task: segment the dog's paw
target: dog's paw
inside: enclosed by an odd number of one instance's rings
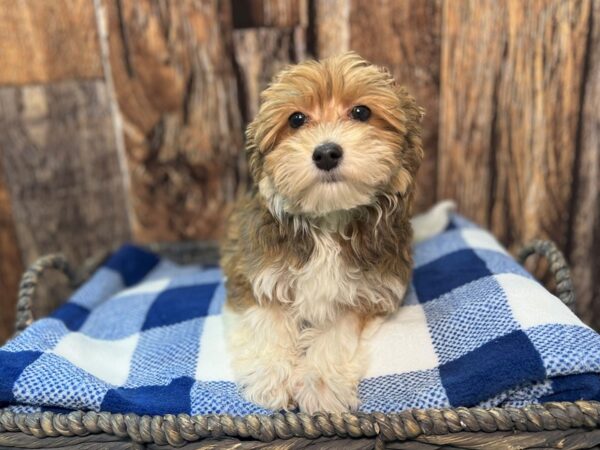
[[[318,412],[325,412],[338,413],[350,410],[356,410],[360,404],[357,391],[357,383],[341,377],[326,378],[313,373],[295,381],[294,390],[294,397],[301,411],[311,414]]]
[[[285,409],[294,409],[295,405],[292,399],[288,375],[291,369],[287,364],[276,364],[274,365],[249,367],[247,372],[241,374],[238,381],[241,386],[241,391],[244,398],[249,401],[268,409],[278,410]]]

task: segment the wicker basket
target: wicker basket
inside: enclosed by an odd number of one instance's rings
[[[10,447],[25,448],[147,449],[176,447],[185,449],[208,448],[283,448],[287,449],[322,448],[364,449],[371,448],[420,449],[507,449],[544,448],[583,449],[600,448],[600,402],[581,401],[533,405],[522,408],[474,408],[414,409],[391,414],[371,413],[316,414],[312,415],[291,412],[237,417],[226,415],[191,416],[186,414],[158,416],[141,416],[134,414],[113,414],[106,412],[90,412],[17,414],[0,409],[0,448]],[[23,274],[18,301],[16,331],[20,332],[33,321],[32,302],[41,274],[49,268],[65,273],[74,286],[85,280],[104,258],[96,258],[77,271],[71,269],[63,256],[51,255],[39,259]],[[537,254],[547,259],[554,278],[557,296],[572,309],[575,303],[569,270],[563,256],[553,243],[535,240],[518,254],[521,263],[530,255]],[[151,244],[151,249],[180,262],[215,263],[219,254],[212,243]]]

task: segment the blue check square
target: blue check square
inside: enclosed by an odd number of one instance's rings
[[[125,286],[131,286],[138,283],[159,263],[160,259],[158,256],[141,248],[130,245],[126,245],[121,248],[107,260],[104,266],[117,272],[121,275],[123,282]]]
[[[546,375],[544,365],[537,350],[524,332],[520,331],[516,331],[490,341],[457,359],[444,364],[439,367],[441,379],[451,404],[455,406],[474,406],[501,391],[512,387],[520,383],[540,381],[544,379]],[[512,356],[515,352],[520,355],[519,359],[515,360]]]
[[[90,313],[88,309],[74,303],[69,302],[58,308],[51,316],[51,317],[62,321],[67,328],[72,331],[76,331],[80,329],[83,324],[86,320]]]
[[[133,411],[139,414],[153,414],[151,415],[177,414],[182,411],[190,411],[191,407],[190,392],[194,382],[193,378],[186,377],[183,377],[172,380],[168,385],[156,385],[133,388],[118,388],[109,390],[104,397],[101,407],[102,411],[109,411],[123,413],[129,413]]]
[[[20,376],[22,372],[37,360],[43,353],[38,351],[7,352],[0,350],[0,367],[2,367],[2,377],[0,377],[0,405],[3,406],[14,400],[13,388],[16,381]]]
[[[142,327],[142,331],[155,327],[169,325],[199,317],[203,317],[207,315],[210,307],[211,301],[218,284],[212,283],[210,284],[186,286],[168,289],[160,294],[156,299],[148,312],[145,322]]]
[[[441,257],[429,263],[415,269],[413,277],[413,281],[418,297],[421,302],[426,302],[437,298],[444,294],[449,292],[458,287],[492,274],[484,262],[474,251],[470,250],[460,250]]]

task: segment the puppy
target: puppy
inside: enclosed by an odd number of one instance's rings
[[[246,132],[249,167],[254,184],[250,192],[233,207],[222,248],[222,266],[227,278],[226,329],[235,375],[245,399],[271,409],[299,408],[309,414],[318,411],[339,412],[359,407],[357,388],[368,358],[360,337],[375,320],[395,312],[402,301],[411,275],[411,211],[416,173],[423,156],[419,125],[423,112],[405,90],[397,86],[389,72],[371,64],[352,52],[320,61],[308,61],[288,68],[276,76],[270,86],[262,93],[260,110]]]

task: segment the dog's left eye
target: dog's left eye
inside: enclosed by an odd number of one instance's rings
[[[367,106],[363,105],[358,105],[360,106],[354,106],[350,112],[350,115],[353,119],[361,121],[367,121],[371,115],[371,111]]]
[[[288,119],[289,125],[293,128],[295,129],[300,127],[306,123],[307,119],[306,115],[300,112],[294,112]]]

